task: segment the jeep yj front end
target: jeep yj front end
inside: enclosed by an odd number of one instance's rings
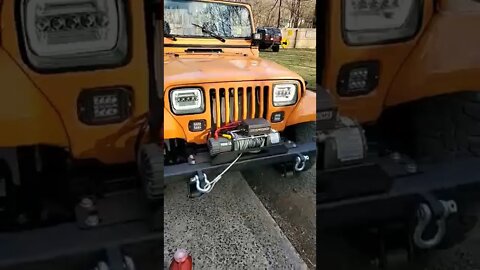
[[[254,25],[250,6],[245,4],[215,1],[190,1],[166,0],[164,8],[164,97],[165,181],[177,176],[190,177],[192,191],[202,194],[210,191],[221,176],[208,180],[207,171],[235,168],[239,169],[247,165],[280,164],[291,164],[291,170],[303,171],[313,164],[315,156],[314,134],[315,130],[315,93],[307,90],[305,81],[297,74],[277,64],[260,58],[257,43],[259,37],[254,34]]]

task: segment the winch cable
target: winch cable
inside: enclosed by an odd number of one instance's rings
[[[201,188],[199,179],[197,175],[193,178],[196,182],[196,186],[197,190],[203,193],[208,193],[212,191],[215,185],[222,177],[241,157],[243,153],[240,153],[236,159],[226,168],[210,182],[206,174],[203,174],[205,183],[205,187]],[[266,140],[266,138],[245,138],[247,139],[234,140],[235,148],[238,151],[243,151],[253,147],[264,147]],[[231,133],[235,136],[239,136],[233,133]]]
[[[232,134],[236,140],[233,140],[234,147],[235,151],[244,151],[250,148],[260,148],[264,146],[266,141],[266,137],[252,137],[254,138],[246,137],[240,137],[240,135],[233,133]]]
[[[229,135],[233,138],[232,142],[234,145],[234,151],[244,151],[250,148],[259,148],[264,147],[267,141],[267,137],[244,137],[239,135],[234,132],[229,132]],[[196,182],[196,186],[197,190],[203,193],[208,193],[212,191],[215,185],[222,177],[241,157],[243,153],[240,153],[235,160],[234,160],[218,175],[211,181],[209,181],[207,175],[203,173],[205,185],[202,188],[200,185],[200,180],[197,174],[191,180]],[[238,127],[241,122],[233,122],[223,127],[217,129],[214,134],[215,138],[218,139],[218,135],[219,131]]]
[[[215,185],[230,168],[239,160],[242,155],[242,153],[240,153],[236,159],[224,170],[210,182],[208,179],[206,174],[204,172],[204,177],[205,185],[203,188],[200,186],[200,182],[197,175],[193,178],[196,180],[196,186],[197,190],[203,193],[208,193],[212,191]]]

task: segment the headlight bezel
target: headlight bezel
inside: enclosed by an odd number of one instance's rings
[[[346,26],[346,6],[347,2],[352,0],[341,0],[341,26],[342,38],[345,44],[349,46],[356,47],[362,46],[383,45],[405,42],[414,39],[418,34],[422,28],[424,17],[424,0],[412,0],[413,4],[412,10],[403,24],[403,25],[397,28],[383,29],[369,30],[347,31]],[[383,35],[392,35],[393,31],[397,31],[399,32],[406,29],[411,26],[408,24],[413,24],[412,30],[406,35],[394,37],[380,37]],[[369,41],[356,41],[352,39],[352,35],[360,36],[370,35],[366,38]],[[385,31],[391,31],[388,33]]]
[[[103,51],[66,55],[55,56],[51,58],[35,55],[30,47],[28,38],[26,21],[24,19],[27,0],[22,0],[15,3],[15,21],[17,33],[17,39],[19,46],[21,56],[24,63],[32,70],[37,73],[44,74],[90,71],[116,68],[128,65],[132,59],[132,41],[131,32],[132,22],[131,13],[125,0],[115,0],[119,20],[117,41],[113,50],[107,51]],[[99,57],[111,58],[101,62],[97,61]],[[53,62],[49,64],[42,64],[41,62]],[[79,61],[85,62],[78,65]]]
[[[196,86],[193,86],[189,87],[178,87],[170,89],[168,92],[170,111],[174,114],[179,116],[194,115],[205,113],[206,109],[206,103],[205,90],[201,87]],[[184,112],[177,110],[174,105],[174,93],[183,90],[183,91],[194,90],[198,90],[200,94],[199,95],[200,99],[201,97],[200,105],[199,109],[193,109],[187,110]]]
[[[272,86],[271,103],[273,107],[287,107],[294,106],[298,101],[301,95],[302,88],[301,87],[299,82],[295,81],[278,81],[272,84]],[[293,85],[295,88],[295,98],[289,103],[281,102],[281,104],[276,104],[275,99],[275,88],[280,85]]]

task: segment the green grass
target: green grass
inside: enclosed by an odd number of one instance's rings
[[[260,52],[260,56],[263,58],[274,61],[286,67],[302,76],[308,83],[308,89],[316,89],[316,49],[279,49],[281,50],[277,53],[269,51],[264,51]]]

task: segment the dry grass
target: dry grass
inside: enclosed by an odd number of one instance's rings
[[[286,67],[302,76],[308,83],[308,88],[315,89],[316,85],[316,49],[282,49],[277,53],[269,51],[264,51],[259,54],[263,58],[274,61]]]

